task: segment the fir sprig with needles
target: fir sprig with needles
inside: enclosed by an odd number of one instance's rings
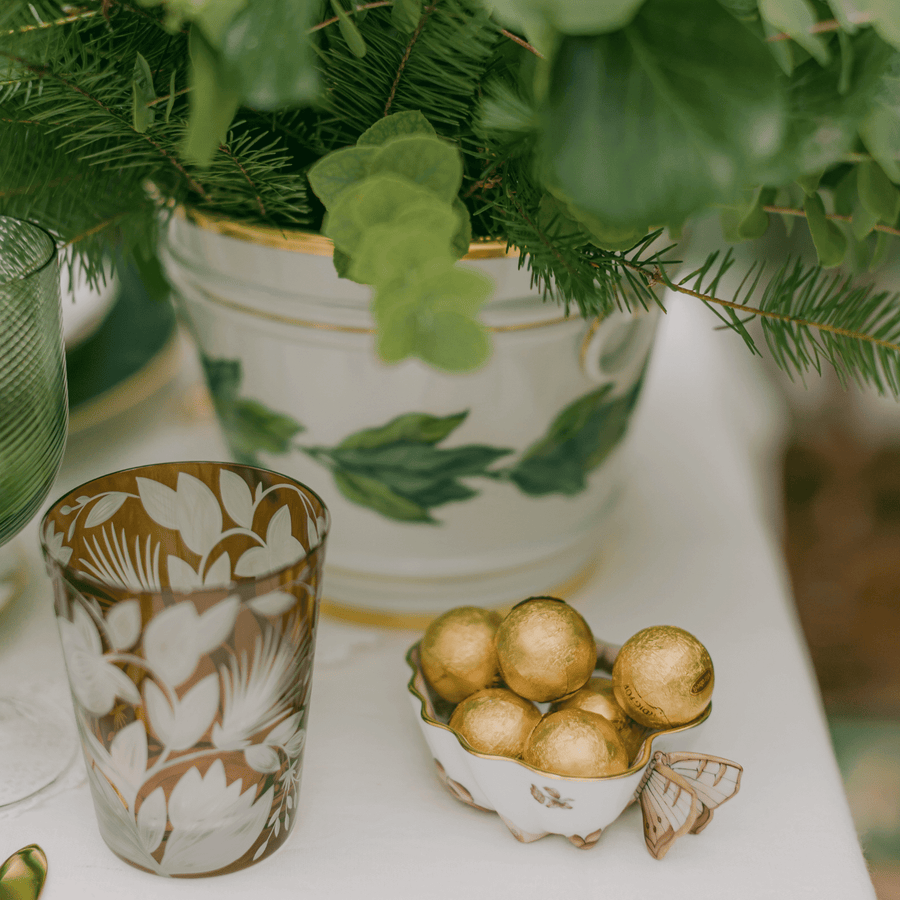
[[[39,220],[74,247],[92,277],[101,277],[105,255],[122,250],[150,275],[161,222],[180,203],[242,221],[322,232],[325,206],[307,176],[320,161],[350,146],[387,115],[417,113],[458,156],[461,175],[453,213],[434,213],[433,227],[459,241],[467,237],[499,239],[517,247],[546,298],[586,317],[658,301],[658,283],[707,305],[755,352],[761,351],[746,325],[758,318],[774,362],[795,375],[830,364],[844,377],[900,393],[900,300],[872,286],[872,277],[900,231],[900,33],[900,0],[852,11],[843,1],[639,0],[560,4],[553,0],[375,0],[272,0],[263,4],[237,0],[84,0],[76,6],[54,0],[7,0],[0,12],[0,212]],[[757,265],[733,280],[734,256],[715,249],[688,280],[679,277],[677,251],[660,238],[712,210],[719,210],[727,240],[759,238],[775,218],[810,230],[820,266],[793,262],[766,274]],[[356,277],[379,279],[381,297],[410,296],[400,271],[356,262]],[[461,335],[447,333],[438,365],[465,369],[476,357],[453,350]],[[380,343],[394,353],[419,352],[397,333]],[[371,175],[407,165],[384,150]],[[423,203],[421,191],[432,189],[414,178],[403,203]],[[393,238],[410,232],[400,209]],[[353,245],[365,260],[376,258],[356,236]],[[441,249],[442,268],[459,253]],[[413,248],[420,276],[426,258]],[[381,302],[383,322],[397,322]]]

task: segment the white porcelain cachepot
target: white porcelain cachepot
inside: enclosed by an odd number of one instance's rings
[[[594,324],[544,301],[531,286],[529,273],[499,244],[475,244],[464,262],[492,276],[497,287],[481,318],[492,334],[494,352],[484,368],[469,374],[446,374],[414,359],[387,366],[375,355],[369,288],[338,278],[332,265],[330,242],[320,236],[253,227],[193,213],[173,217],[162,256],[168,276],[183,303],[201,351],[214,402],[232,451],[240,461],[264,465],[314,486],[332,511],[334,524],[325,577],[326,606],[362,621],[390,621],[415,625],[460,602],[494,607],[535,594],[561,593],[599,557],[603,525],[619,492],[621,441],[639,393],[658,313],[614,314]]]

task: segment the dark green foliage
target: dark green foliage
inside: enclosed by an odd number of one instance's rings
[[[75,7],[51,0],[4,0],[0,7],[0,212],[37,219],[74,247],[98,278],[103,258],[119,247],[150,270],[160,219],[177,203],[276,227],[322,228],[324,207],[309,189],[306,173],[326,153],[349,146],[389,113],[417,111],[462,152],[463,171],[456,209],[464,205],[474,238],[500,238],[517,247],[546,297],[588,316],[656,301],[650,286],[670,279],[676,260],[651,248],[649,231],[678,223],[711,205],[722,208],[727,237],[740,241],[763,234],[778,204],[804,209],[823,265],[877,266],[898,226],[900,84],[896,3],[865,3],[869,24],[810,34],[803,31],[807,5],[747,0],[658,0],[565,6],[554,33],[555,3],[502,0],[504,12],[536,21],[547,61],[496,22],[480,0],[408,0],[363,11],[350,1],[278,0],[246,4],[179,5],[180,19],[152,0],[83,0]],[[764,318],[774,358],[791,372],[830,360],[850,376],[896,391],[897,337],[883,324],[898,318],[894,298],[861,292],[841,279],[821,292],[822,273],[810,271],[805,279],[785,276],[766,287],[765,308],[747,292],[755,271],[732,300],[705,292],[732,328],[752,314]],[[418,322],[381,311],[391,325],[378,344],[389,358],[403,358]],[[439,365],[460,356],[444,346],[477,338],[450,322],[426,338]],[[817,2],[808,6],[822,20],[840,14]],[[775,28],[789,31],[794,40],[766,42]],[[196,28],[194,71],[190,73],[188,38]],[[453,253],[464,247],[468,224],[454,238]],[[339,253],[338,266],[349,275],[351,259]],[[850,227],[835,221],[834,214],[853,217]]]

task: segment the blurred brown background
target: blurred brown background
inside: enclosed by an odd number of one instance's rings
[[[809,644],[848,797],[879,900],[900,900],[900,406],[854,389],[846,393],[834,382],[816,384],[805,397],[788,388],[794,414],[794,431],[783,458],[784,546],[799,614]]]

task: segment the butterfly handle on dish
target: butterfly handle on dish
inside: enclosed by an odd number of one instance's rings
[[[730,760],[698,753],[657,751],[653,755],[634,795],[642,809],[645,840],[650,854],[657,859],[662,859],[677,839],[686,833],[697,834],[704,829],[712,817],[713,810],[737,794],[743,770],[740,765]]]

